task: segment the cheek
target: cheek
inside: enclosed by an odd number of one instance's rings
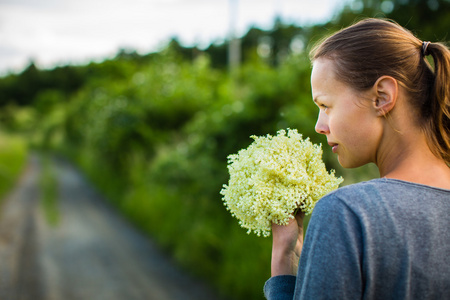
[[[370,116],[359,110],[353,110],[350,109],[341,111],[340,117],[337,119],[330,120],[330,128],[333,134],[340,142],[344,142],[348,147],[364,149],[372,147],[373,140],[378,132],[376,123]]]
[[[350,125],[351,122],[345,123],[341,125],[343,141],[347,150],[351,152],[355,155],[360,156],[364,159],[372,160],[377,151],[380,141],[382,135],[382,131],[376,122],[372,120],[364,119],[359,119]]]
[[[358,130],[357,126],[352,125],[352,120],[348,118],[345,114],[343,114],[338,118],[334,117],[329,119],[329,125],[332,135],[339,139],[345,139],[352,136],[355,132],[355,130]]]

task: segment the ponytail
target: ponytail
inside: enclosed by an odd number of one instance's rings
[[[431,116],[427,125],[426,130],[430,145],[430,148],[435,155],[444,159],[450,167],[450,50],[444,45],[440,43],[429,43],[426,48],[427,52],[424,54],[428,54],[432,56],[434,64],[434,83],[430,92]]]

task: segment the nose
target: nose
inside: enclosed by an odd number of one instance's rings
[[[321,110],[320,109],[317,121],[315,127],[315,131],[320,134],[324,134],[325,135],[329,133],[328,118],[327,114]]]

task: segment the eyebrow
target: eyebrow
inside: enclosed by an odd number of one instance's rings
[[[313,97],[313,102],[317,104],[321,103],[320,99],[318,98],[321,98],[327,95],[322,94],[318,94],[320,95],[315,95],[317,96]]]

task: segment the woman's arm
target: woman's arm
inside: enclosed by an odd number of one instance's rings
[[[361,257],[362,253],[361,228],[357,217],[344,203],[333,197],[324,197],[317,203],[310,221],[304,245],[303,244],[303,228],[302,216],[298,216],[287,225],[283,226],[273,225],[272,277],[265,283],[264,291],[267,299],[271,300],[292,299],[360,299],[362,294],[362,274]],[[302,253],[300,262],[296,259]]]
[[[296,275],[297,273],[298,264],[303,245],[303,223],[304,213],[297,213],[294,219],[293,219],[286,225],[282,225],[272,224],[273,245],[272,248],[271,275],[272,277],[280,275]]]
[[[272,277],[267,281],[264,290],[266,299],[271,300],[292,300],[296,283],[296,277],[299,260],[303,245],[303,221],[304,213],[298,213],[287,225],[281,226],[283,225],[272,224],[272,233],[273,239],[272,252],[271,273]]]
[[[347,203],[331,194],[323,198],[316,204],[308,226],[308,230],[305,239],[296,280],[294,296],[290,299],[361,299],[363,294],[363,256],[362,225],[359,217]],[[351,203],[360,197],[353,197]]]

